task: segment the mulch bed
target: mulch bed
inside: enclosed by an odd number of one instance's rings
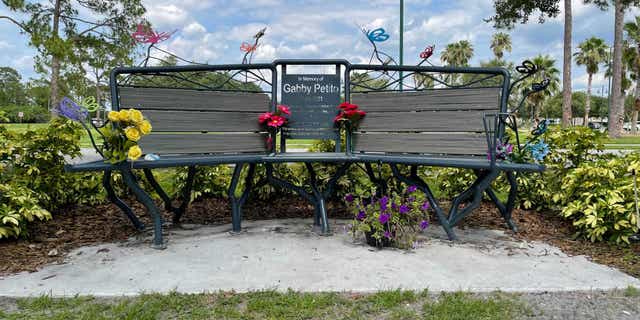
[[[0,240],[0,248],[3,258],[0,262],[0,276],[23,271],[33,272],[45,264],[62,262],[66,253],[81,246],[125,240],[136,234],[135,230],[117,207],[111,204],[103,204],[94,206],[79,205],[66,208],[53,213],[54,219],[44,222],[36,222],[30,225],[29,232],[30,238],[17,240]],[[573,231],[570,223],[554,215],[518,209],[513,214],[520,231],[514,237],[530,241],[534,240],[547,242],[559,247],[567,254],[589,256],[595,262],[616,267],[640,279],[640,244],[633,244],[629,247],[619,247],[605,243],[595,243],[571,238]],[[243,210],[244,218],[250,220],[284,218],[309,218],[313,216],[313,209],[306,201],[296,198],[289,198],[285,200],[268,202],[250,201]],[[226,199],[208,198],[193,202],[181,221],[186,224],[225,224],[231,222],[230,205]],[[492,203],[484,203],[461,224],[461,228],[485,228],[506,230],[505,224]],[[342,218],[350,218],[349,214],[341,203],[328,203],[329,217]],[[133,201],[126,201],[133,204],[133,208],[145,224],[150,225],[150,221],[141,205]],[[171,221],[171,213],[164,212],[165,221]]]

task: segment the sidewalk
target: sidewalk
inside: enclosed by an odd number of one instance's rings
[[[317,236],[310,231],[311,220],[291,219],[292,220],[245,222],[246,231],[238,235],[229,235],[230,226],[200,227],[193,230],[173,229],[168,236],[168,249],[161,251],[150,249],[148,238],[133,240],[123,243],[80,248],[70,253],[66,264],[48,266],[36,273],[23,273],[0,279],[0,296],[24,297],[49,293],[55,296],[71,296],[77,294],[90,294],[98,296],[134,295],[143,292],[168,292],[172,290],[187,293],[215,292],[219,290],[243,292],[266,289],[310,291],[344,291],[367,292],[396,288],[420,290],[428,288],[431,292],[466,290],[481,292],[498,290],[516,292],[567,291],[640,287],[640,281],[617,270],[590,262],[582,256],[568,257],[554,247],[540,243],[516,242],[499,231],[481,230],[457,230],[458,235],[464,241],[453,244],[446,240],[440,228],[431,228],[426,235],[427,240],[415,250],[408,252],[390,249],[379,251],[365,245],[353,243],[349,235],[344,233],[344,221],[333,221],[335,235],[327,237]]]

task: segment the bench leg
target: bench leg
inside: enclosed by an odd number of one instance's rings
[[[429,187],[427,183],[422,180],[417,174],[417,166],[411,166],[411,175],[407,177],[401,174],[396,164],[391,164],[391,168],[394,175],[399,181],[409,185],[414,185],[420,189],[426,196],[432,208],[435,212],[439,222],[447,235],[449,240],[454,241],[458,239],[447,217]]]
[[[351,163],[346,163],[339,167],[335,174],[330,179],[326,186],[324,191],[321,191],[317,181],[316,173],[311,163],[305,163],[310,175],[312,193],[307,192],[304,188],[295,185],[287,181],[281,180],[273,175],[273,168],[272,164],[265,164],[267,171],[267,181],[276,186],[294,191],[314,205],[314,225],[320,227],[320,233],[323,235],[330,235],[331,233],[328,217],[326,210],[326,200],[332,195],[339,178],[345,174]]]
[[[164,202],[165,210],[173,212],[173,223],[177,225],[180,221],[181,216],[185,213],[187,208],[190,201],[191,193],[193,186],[196,170],[196,166],[189,166],[188,169],[188,174],[186,183],[184,188],[182,191],[182,197],[183,201],[179,207],[174,207],[170,198],[162,188],[157,181],[153,175],[151,169],[143,169],[145,176],[147,180]]]
[[[371,163],[365,163],[366,172],[369,177],[370,181],[372,182],[378,186],[378,189],[376,193],[376,197],[379,198],[384,194],[386,194],[388,190],[388,186],[387,181],[383,178],[381,172],[376,178],[376,176],[372,167]],[[381,162],[377,165],[382,166]]]
[[[487,188],[486,192],[489,197],[496,206],[500,212],[507,225],[513,232],[517,232],[518,228],[512,218],[512,212],[515,206],[516,197],[517,193],[517,183],[514,172],[509,172],[509,171],[505,173],[508,181],[510,185],[510,190],[508,196],[507,202],[508,203],[504,204],[500,201],[492,188]]]
[[[242,208],[250,195],[251,190],[254,188],[254,179],[256,164],[254,163],[249,164],[248,172],[245,178],[245,186],[239,199],[236,195],[237,186],[239,181],[240,175],[244,166],[244,163],[240,163],[235,166],[230,187],[228,191],[228,195],[231,203],[232,211],[232,232],[236,233],[241,232]],[[264,185],[267,181],[263,180],[256,184],[256,188]]]
[[[325,200],[323,193],[319,189],[317,182],[317,176],[312,164],[310,163],[305,163],[305,164],[310,175],[311,188],[313,193],[313,205],[314,203],[316,217],[315,218],[315,225],[317,226],[319,221],[319,223],[321,234],[326,235],[330,234],[330,229],[328,220],[328,216],[326,211]]]
[[[449,223],[453,226],[457,224],[468,215],[476,208],[480,205],[484,192],[489,188],[490,184],[498,175],[500,171],[494,170],[483,171],[473,184],[466,190],[457,197],[455,199],[452,204],[449,215]],[[461,201],[471,199],[464,208],[460,208]]]
[[[104,174],[102,182],[105,189],[108,197],[110,201],[120,208],[122,212],[126,215],[133,225],[135,229],[140,231],[144,229],[144,225],[137,217],[134,213],[132,209],[117,196],[113,188],[111,180],[112,170],[106,170]]]
[[[154,223],[154,237],[152,247],[155,249],[165,249],[166,245],[163,241],[162,228],[163,220],[159,210],[148,193],[147,193],[140,187],[133,174],[130,168],[127,167],[128,163],[124,163],[120,171],[123,177],[125,183],[132,191],[136,197],[146,208]]]
[[[183,190],[182,191],[182,201],[181,205],[173,210],[174,214],[173,219],[173,224],[178,224],[182,216],[186,211],[191,200],[191,194],[193,187],[196,171],[196,166],[189,166],[188,171],[187,180]]]

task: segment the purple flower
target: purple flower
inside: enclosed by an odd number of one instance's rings
[[[401,214],[405,214],[409,212],[410,210],[409,206],[403,204],[402,206],[401,204],[399,211]]]
[[[382,224],[386,224],[390,219],[390,214],[384,213],[379,216],[379,222]]]
[[[359,211],[357,216],[356,219],[360,221],[362,221],[366,218],[366,214],[365,211],[361,210],[362,211]]]
[[[346,202],[349,202],[350,203],[354,201],[354,196],[351,194],[347,194],[344,198]]]
[[[398,208],[396,203],[392,203],[392,205],[391,206],[393,210],[397,210]]]
[[[423,220],[421,221],[419,226],[421,230],[425,230],[429,225],[429,222],[427,220]]]
[[[421,209],[421,210],[425,211],[429,209],[430,207],[430,203],[427,201],[426,201],[422,204]]]
[[[389,240],[391,237],[391,233],[389,231],[385,231],[384,233],[384,237],[388,238]]]
[[[414,197],[409,197],[408,200],[411,204],[412,203],[417,199]]]
[[[379,200],[381,211],[386,211],[388,207],[387,207],[389,199],[386,195]]]
[[[85,120],[88,116],[88,111],[84,108],[75,103],[74,101],[67,97],[64,97],[59,104],[58,109],[55,110],[55,112],[64,117],[71,120],[80,122]]]
[[[417,186],[413,185],[411,186],[409,186],[406,191],[408,193],[412,193],[416,191],[417,190]]]

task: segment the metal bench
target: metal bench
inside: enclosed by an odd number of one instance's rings
[[[544,170],[541,165],[513,163],[495,160],[495,144],[502,140],[508,125],[508,101],[510,93],[519,81],[511,82],[509,73],[501,68],[461,68],[353,65],[343,60],[280,60],[270,64],[173,66],[169,67],[117,68],[111,74],[112,109],[135,107],[142,110],[153,125],[153,133],[139,141],[144,152],[160,155],[159,160],[141,160],[113,165],[100,161],[69,165],[67,171],[105,171],[103,183],[109,197],[130,219],[137,229],[145,228],[132,211],[115,193],[111,184],[112,171],[120,171],[126,184],[152,217],[154,226],[153,247],[163,249],[162,218],[150,195],[141,188],[132,170],[141,168],[148,182],[162,199],[167,210],[173,212],[173,223],[178,223],[188,204],[197,167],[235,164],[228,195],[231,201],[233,231],[241,231],[242,208],[252,189],[257,164],[266,166],[266,177],[259,182],[293,190],[315,206],[315,225],[323,235],[330,233],[325,203],[332,193],[339,178],[354,164],[362,164],[369,177],[380,186],[381,191],[386,190],[386,181],[374,172],[372,164],[389,165],[395,179],[419,187],[426,195],[450,240],[457,239],[452,228],[478,206],[484,193],[493,201],[512,230],[516,228],[511,219],[517,188],[514,172]],[[336,151],[319,153],[292,153],[286,151],[286,140],[296,134],[282,133],[280,150],[268,151],[265,142],[267,135],[258,125],[257,118],[260,113],[274,110],[279,98],[278,73],[286,74],[286,65],[335,65],[338,78],[344,70],[341,93],[345,99],[359,105],[368,114],[355,132],[345,132],[346,151],[340,151],[340,132],[324,114],[321,119],[311,119],[314,125],[312,137],[323,129],[322,137],[336,140]],[[419,166],[453,167],[473,169],[478,179],[454,199],[447,216],[429,187],[418,175]],[[182,202],[177,208],[155,179],[152,169],[188,166],[187,184],[182,192]],[[310,174],[310,189],[275,177],[273,163],[304,163]],[[312,163],[338,163],[336,171],[322,190]],[[490,185],[501,173],[505,173],[510,189],[507,203],[501,203]],[[235,196],[241,174],[247,168],[246,180],[240,196]],[[398,71],[406,74],[399,86]],[[408,85],[412,78],[421,80]]]
[[[274,104],[275,98],[270,87],[275,79],[275,72],[272,64],[212,66],[208,65],[134,68],[117,68],[111,74],[110,82],[113,110],[133,107],[142,110],[153,126],[153,133],[138,142],[145,153],[159,155],[159,160],[140,160],[114,165],[100,161],[70,165],[66,167],[68,171],[105,171],[103,184],[111,201],[117,205],[129,218],[137,229],[145,228],[132,211],[115,193],[111,184],[111,172],[116,171],[121,173],[124,181],[153,218],[154,234],[153,247],[164,248],[162,233],[162,216],[148,193],[141,188],[132,169],[142,169],[147,180],[164,202],[166,210],[173,212],[173,222],[177,224],[188,206],[197,166],[235,164],[229,195],[233,210],[234,223],[240,222],[240,210],[252,187],[255,165],[268,153],[265,141],[267,134],[258,125],[257,119],[259,114],[269,111]],[[185,187],[182,191],[182,205],[174,207],[170,198],[153,176],[152,169],[188,166],[188,175]],[[235,196],[241,172],[248,165],[245,187],[240,197]]]
[[[479,205],[485,192],[496,205],[509,227],[516,232],[516,227],[511,218],[517,192],[517,186],[514,171],[540,171],[545,168],[540,165],[496,161],[495,146],[498,141],[503,141],[509,113],[508,100],[513,86],[508,72],[500,68],[460,68],[351,65],[350,72],[368,74],[367,81],[350,81],[350,102],[364,107],[368,113],[359,127],[350,137],[353,155],[367,166],[367,172],[373,181],[383,182],[382,177],[376,177],[370,163],[389,164],[395,178],[405,183],[416,186],[425,193],[442,226],[451,240],[457,239],[453,227]],[[447,216],[428,185],[417,174],[420,166],[464,168],[473,170],[478,177],[467,189],[453,199]],[[505,173],[510,189],[506,204],[501,202],[490,185],[501,173]],[[392,75],[401,72],[409,79],[419,79],[410,84],[399,85]],[[397,167],[401,164],[409,166],[409,174],[404,173]],[[384,84],[373,87],[369,84],[372,77]],[[380,186],[383,190],[387,187],[382,182]]]

